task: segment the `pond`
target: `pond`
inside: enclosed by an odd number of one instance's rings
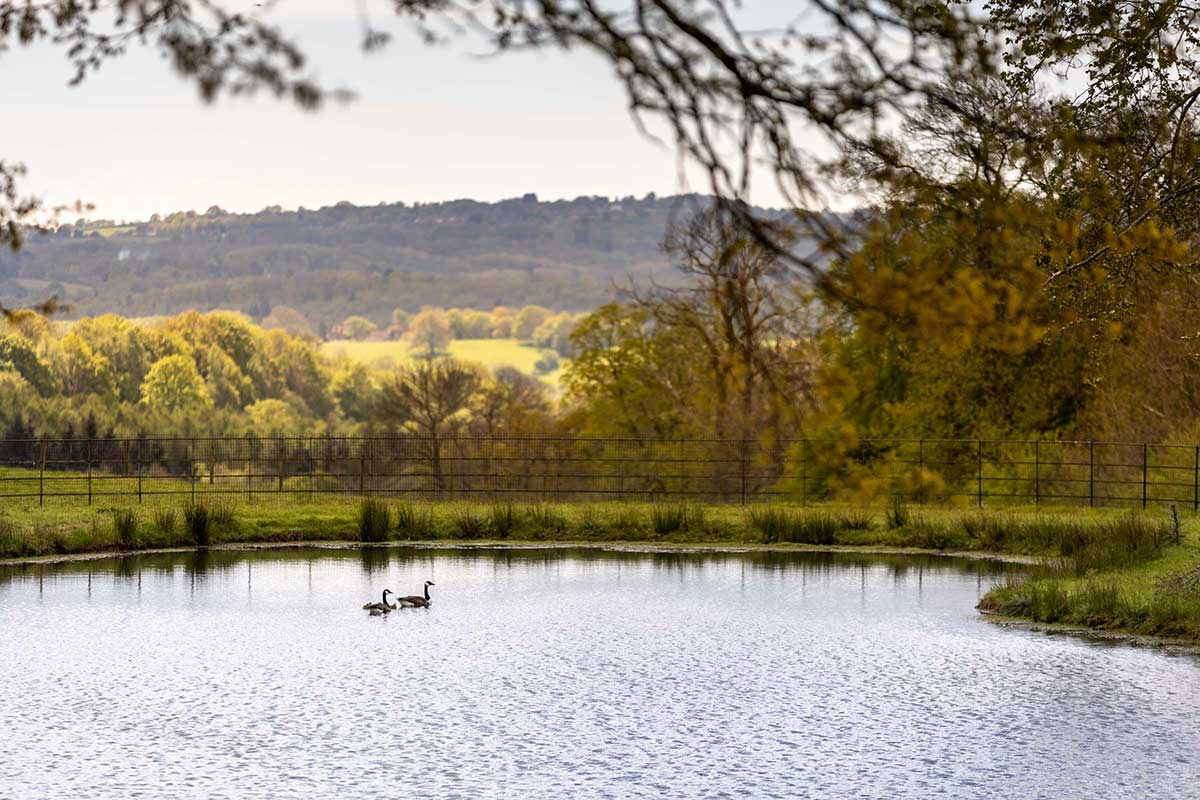
[[[423,795],[432,798],[692,797],[1055,798],[1200,797],[1200,660],[1155,650],[993,626],[972,607],[1006,566],[948,558],[828,554],[654,554],[564,549],[306,549],[142,556],[65,564],[0,567],[0,798],[373,798]],[[413,595],[433,579],[433,606],[371,618],[360,606],[386,588]]]

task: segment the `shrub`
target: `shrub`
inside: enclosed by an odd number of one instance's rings
[[[491,530],[497,538],[509,538],[518,528],[519,518],[516,508],[512,503],[498,503],[492,505],[488,514]]]
[[[113,531],[118,547],[122,549],[132,549],[138,545],[138,537],[139,519],[136,511],[131,508],[113,510],[112,514],[113,518]]]
[[[369,543],[386,541],[389,526],[389,510],[385,503],[375,498],[364,498],[360,503],[357,518],[358,541]]]
[[[202,504],[194,503],[185,507],[183,514],[185,526],[194,545],[204,547],[211,543],[211,521],[208,508]]]

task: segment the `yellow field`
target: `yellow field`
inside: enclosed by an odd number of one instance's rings
[[[449,346],[450,356],[463,360],[480,363],[490,368],[501,366],[511,366],[527,374],[534,375],[534,365],[540,357],[539,349],[512,339],[470,339],[452,341]],[[400,341],[368,342],[339,340],[326,342],[321,345],[322,354],[332,357],[343,355],[376,368],[386,369],[412,360],[413,356],[406,342]],[[554,372],[540,377],[546,382],[556,386],[562,372],[561,368]]]

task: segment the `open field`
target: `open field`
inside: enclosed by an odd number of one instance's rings
[[[537,348],[513,339],[465,339],[452,341],[449,346],[449,355],[464,360],[480,363],[488,367],[511,366],[527,374],[534,375],[534,366],[542,352]],[[335,340],[323,343],[321,349],[323,354],[333,357],[343,355],[374,367],[384,367],[413,361],[413,355],[405,341],[367,342],[363,341]],[[558,370],[539,377],[547,383],[557,386],[562,370],[561,365]]]

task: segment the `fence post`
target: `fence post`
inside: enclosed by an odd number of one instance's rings
[[[1094,507],[1094,468],[1095,464],[1094,459],[1094,441],[1089,441],[1089,507]]]
[[[982,483],[983,479],[982,470],[983,465],[982,450],[982,440],[977,440],[977,506],[982,509],[983,501],[983,488]]]
[[[137,478],[137,482],[138,502],[140,506],[143,502],[143,494],[142,463],[143,458],[142,449],[142,441],[139,437],[137,441],[137,457],[135,463],[135,467]]]
[[[39,487],[39,506],[44,506],[44,484],[47,446],[47,439],[44,434],[41,439],[40,458]]]
[[[1143,464],[1142,497],[1142,508],[1145,509],[1147,505],[1148,449],[1148,444],[1143,442]]]
[[[88,505],[92,505],[92,441],[89,436],[85,449],[87,462],[87,489]]]
[[[365,495],[366,454],[367,440],[360,440],[360,470],[359,493],[360,497]]]
[[[309,485],[308,497],[311,501],[315,485],[315,466],[314,443],[314,437],[310,436],[308,441]]]
[[[194,440],[189,440],[188,445],[188,457],[189,477],[191,504],[195,506],[195,494],[196,488],[195,473],[194,450]]]
[[[285,461],[286,457],[285,452],[285,440],[280,436],[277,440],[278,467],[277,471],[278,489],[278,493],[283,493],[284,481]]]
[[[1040,505],[1040,440],[1035,440],[1035,506]]]

